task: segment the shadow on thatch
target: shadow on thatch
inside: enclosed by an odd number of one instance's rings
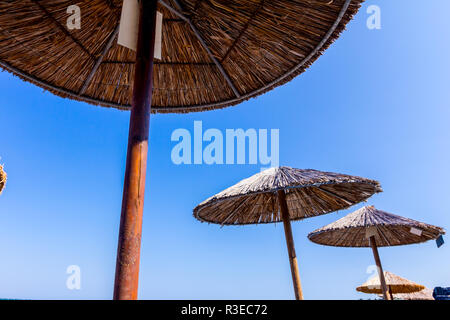
[[[326,1],[296,0],[252,1],[246,0],[184,1],[160,0],[159,9],[164,15],[162,43],[162,60],[155,62],[152,107],[153,112],[185,112],[209,110],[234,105],[263,93],[287,82],[307,69],[339,36],[347,24],[357,12],[363,0],[342,0]],[[68,16],[66,9],[75,2],[67,0],[32,0],[28,1],[4,1],[0,3],[0,40],[2,47],[0,54],[0,67],[57,95],[103,106],[124,109],[130,108],[134,74],[135,52],[118,45],[116,39],[121,9],[122,0],[98,0],[78,2],[82,13],[82,26],[80,30],[67,30],[66,23]],[[178,10],[177,14],[160,4],[166,4]]]

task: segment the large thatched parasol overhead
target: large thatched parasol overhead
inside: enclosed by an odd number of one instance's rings
[[[130,125],[114,290],[114,299],[137,299],[141,233],[147,157],[150,113],[202,111],[230,106],[256,96],[284,83],[306,70],[337,38],[360,7],[362,0],[273,0],[216,0],[212,1],[192,0],[96,0],[75,2],[67,0],[0,1],[0,67],[59,96],[108,107],[131,110]],[[137,40],[126,48],[118,45],[118,33],[138,21],[137,27],[128,29],[129,40],[137,34]],[[68,27],[73,14],[75,21],[81,22],[80,29]],[[134,8],[129,16],[121,7]],[[157,10],[164,15],[161,23],[159,17]],[[119,30],[121,16],[125,17]]]
[[[5,171],[4,170],[2,165],[0,165],[0,194],[1,194],[6,184],[7,176]]]
[[[270,0],[217,0],[213,1],[191,0],[159,0],[158,10],[163,13],[162,46],[162,59],[154,62],[152,112],[185,112],[207,110],[234,105],[285,83],[306,70],[339,36],[358,9],[363,0]],[[61,96],[109,107],[131,109],[136,53],[117,44],[116,39],[123,0],[92,0],[88,1],[54,0],[29,0],[25,1],[1,1],[0,6],[0,41],[2,45],[0,52],[0,66],[22,78]],[[67,8],[75,4],[81,8],[81,29],[67,30],[66,23],[68,17]]]
[[[385,299],[390,299],[377,247],[395,246],[419,243],[438,238],[441,235],[445,234],[445,230],[441,228],[392,214],[379,210],[372,206],[366,206],[332,223],[309,234],[308,238],[313,242],[324,245],[343,247],[371,247],[373,252],[378,269],[381,285],[383,289],[383,295]]]
[[[233,186],[219,193],[203,202],[194,209],[194,216],[201,221],[226,225],[236,225],[281,222],[283,221],[291,266],[295,294],[297,299],[303,299],[302,294],[295,250],[290,221],[303,219],[321,215],[347,208],[367,199],[374,194],[382,191],[380,184],[376,181],[354,176],[311,170],[294,169],[289,167],[280,167],[266,170],[240,182]]]

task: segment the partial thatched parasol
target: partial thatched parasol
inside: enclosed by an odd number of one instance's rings
[[[162,59],[154,62],[152,112],[185,112],[207,110],[234,105],[285,83],[304,71],[336,40],[357,11],[364,0],[270,0],[218,0],[212,1],[190,0],[159,0],[158,10],[163,13],[162,40]],[[1,1],[0,6],[0,40],[2,47],[0,54],[0,66],[24,79],[61,96],[109,107],[131,109],[136,53],[120,46],[114,40],[117,36],[122,4],[122,0],[96,0],[84,1],[58,0],[29,0],[25,1]],[[66,8],[75,4],[81,8],[81,29],[68,30],[66,24],[69,16]]]
[[[395,294],[392,295],[393,300],[436,300],[433,296],[433,290],[430,289],[425,287],[426,288],[420,291],[411,293]]]
[[[0,165],[0,194],[1,194],[6,184],[7,176],[5,171],[4,170],[2,165]]]
[[[393,300],[393,294],[409,294],[421,291],[421,290],[425,289],[425,286],[418,284],[406,279],[385,270],[384,276],[389,293],[392,300]],[[365,293],[374,294],[382,294],[382,288],[379,277],[373,277],[362,285],[356,288],[357,291]]]
[[[385,299],[389,299],[388,290],[384,277],[377,247],[405,245],[423,242],[437,238],[445,233],[444,229],[410,219],[402,217],[379,210],[372,206],[366,206],[334,222],[309,234],[308,237],[313,242],[324,245],[343,247],[372,247],[373,252],[378,269],[381,285],[383,289],[383,295]]]
[[[137,295],[141,233],[147,157],[150,113],[204,111],[234,105],[285,83],[306,70],[339,36],[364,0],[273,0],[209,0],[92,0],[88,1],[52,0],[0,1],[0,67],[59,96],[102,106],[131,110],[129,135],[114,291],[114,299],[136,299]],[[136,28],[131,27],[126,41],[133,50],[117,45],[117,35],[138,21]],[[122,25],[121,31],[119,20],[124,17]],[[162,21],[157,11],[163,14]]]
[[[240,182],[203,202],[194,209],[194,216],[202,222],[209,222],[224,225],[237,225],[279,222],[283,221],[291,266],[295,294],[297,299],[303,299],[290,221],[303,219],[321,215],[347,208],[367,199],[374,194],[382,191],[380,184],[376,181],[354,176],[311,170],[294,169],[289,167],[280,167],[266,170]]]

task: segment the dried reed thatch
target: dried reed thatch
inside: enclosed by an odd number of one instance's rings
[[[425,286],[418,284],[387,271],[385,271],[384,274],[387,286],[392,294],[402,294],[418,292],[426,288]],[[357,291],[365,293],[376,294],[380,294],[382,293],[379,276],[375,276],[370,279],[362,285],[356,288]]]
[[[277,190],[286,190],[286,199],[291,220],[299,220],[324,214],[347,208],[359,202],[364,201],[374,194],[382,191],[380,184],[376,181],[359,177],[314,170],[304,170],[287,167],[280,167],[266,170],[240,182],[208,199],[194,209],[194,216],[201,221],[229,225],[235,225],[282,222],[277,195]]]
[[[376,239],[376,243],[378,247],[403,245],[419,243],[434,239],[445,233],[444,229],[410,219],[391,214],[377,209],[372,206],[366,206],[332,223],[309,234],[308,238],[313,242],[324,245],[342,247],[370,247],[368,234],[373,234]],[[419,236],[416,231],[421,233]]]
[[[0,194],[1,194],[5,186],[7,178],[6,172],[4,170],[2,165],[0,165]]]
[[[357,12],[363,0],[232,0],[159,0],[159,9],[164,15],[162,45],[162,60],[155,62],[152,107],[153,112],[180,112],[201,111],[234,105],[285,83],[304,71],[337,39],[347,24]],[[130,108],[134,74],[135,52],[118,45],[116,39],[122,4],[122,0],[94,0],[86,1],[52,0],[29,0],[25,1],[0,1],[0,67],[57,95],[94,104],[122,109]],[[76,3],[81,9],[81,30],[67,30],[66,23],[69,16],[66,9]]]

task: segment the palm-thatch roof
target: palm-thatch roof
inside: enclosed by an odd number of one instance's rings
[[[152,112],[180,112],[201,111],[234,105],[285,83],[304,71],[337,39],[347,24],[357,12],[363,0],[232,0],[159,0],[159,9],[164,15],[162,37],[162,59],[155,62]],[[57,95],[87,102],[92,104],[123,109],[130,108],[134,74],[135,52],[116,44],[122,0],[92,0],[88,1],[54,0],[30,0],[26,1],[0,1],[0,67]],[[68,7],[75,4],[81,8],[81,29],[70,30],[66,27]]]
[[[398,294],[393,295],[394,299],[399,300],[435,300],[433,296],[433,290],[430,289],[425,287],[426,288],[422,290],[417,292],[412,293],[408,293]],[[382,297],[382,294],[378,296]]]
[[[229,225],[234,225],[281,222],[282,220],[278,202],[277,190],[286,190],[286,199],[291,220],[299,220],[324,214],[347,208],[355,204],[366,200],[374,194],[382,191],[379,182],[360,177],[328,172],[323,172],[309,169],[305,170],[286,167],[280,167],[266,170],[244,180],[204,201],[194,209],[194,216],[201,221]]]
[[[425,286],[418,284],[406,279],[387,271],[384,272],[386,284],[389,288],[392,294],[411,293],[417,292],[425,289]],[[379,276],[374,276],[362,285],[356,288],[357,291],[365,293],[380,294],[382,293]]]
[[[3,166],[1,164],[0,167],[0,194],[1,194],[5,186],[7,178],[6,172],[3,170]]]
[[[314,231],[307,236],[313,242],[324,245],[343,247],[370,247],[369,239],[369,235],[374,235],[376,239],[376,243],[378,247],[404,245],[424,242],[430,240],[435,239],[441,235],[445,234],[445,230],[439,227],[416,221],[379,210],[372,206],[366,206],[326,226]]]

